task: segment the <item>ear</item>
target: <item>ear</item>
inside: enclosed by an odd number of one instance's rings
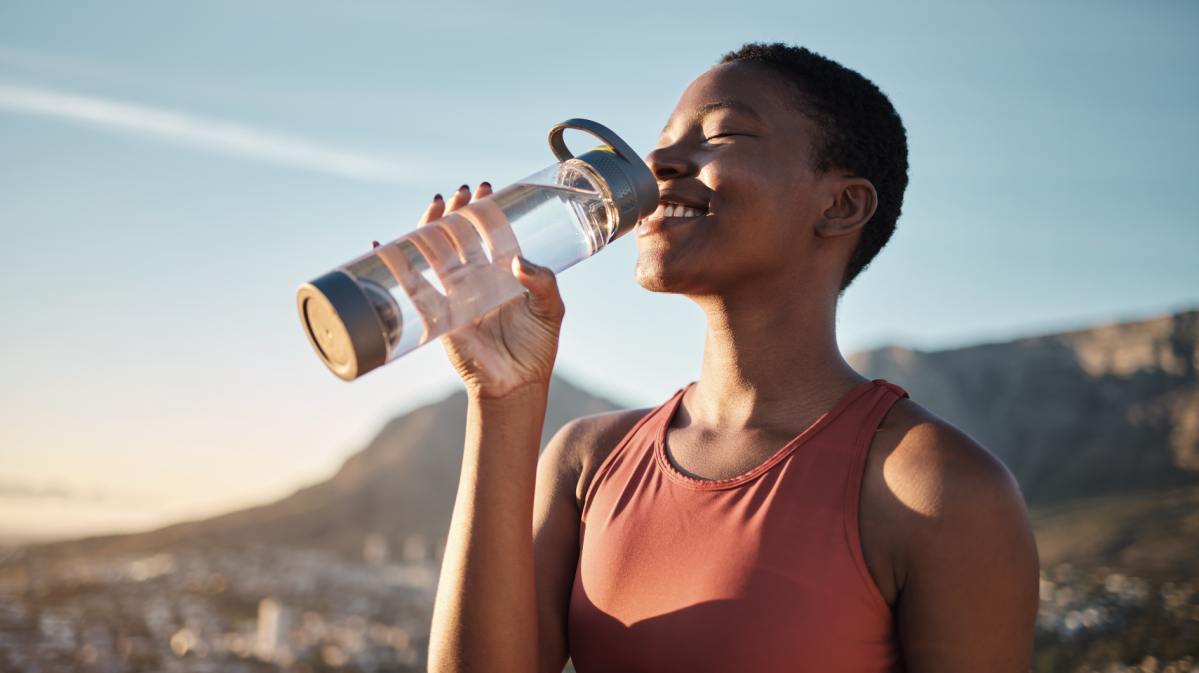
[[[820,220],[816,225],[815,232],[817,236],[824,238],[839,237],[859,231],[872,218],[877,206],[877,193],[871,182],[863,178],[853,177],[842,177],[834,180],[832,186],[832,202],[824,211]]]

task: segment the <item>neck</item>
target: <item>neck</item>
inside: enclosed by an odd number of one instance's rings
[[[837,293],[805,293],[799,296],[780,287],[754,291],[753,296],[738,298],[726,296],[692,297],[706,313],[708,326],[700,381],[688,392],[687,409],[696,421],[727,427],[760,428],[785,427],[797,422],[806,423],[813,414],[822,414],[847,392],[866,380],[846,363],[836,343],[835,325]],[[788,297],[780,301],[762,301],[760,297]]]

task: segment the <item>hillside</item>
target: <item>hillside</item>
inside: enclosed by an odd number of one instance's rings
[[[850,363],[866,376],[890,380],[906,388],[914,400],[966,431],[1001,459],[1016,476],[1029,503],[1036,505],[1110,494],[1165,490],[1199,483],[1199,312],[1192,311],[1154,320],[1104,326],[1088,330],[931,353],[890,347],[853,356]]]
[[[1187,556],[1199,559],[1199,382],[1195,371],[1199,352],[1199,311],[1159,319],[933,353],[889,348],[853,356],[851,363],[867,376],[888,379],[905,387],[917,401],[969,432],[1003,460],[1015,474],[1033,511],[1044,562],[1188,569]],[[26,550],[30,558],[147,553],[179,546],[267,544],[331,550],[348,559],[360,559],[366,535],[379,531],[396,546],[414,533],[433,543],[445,537],[457,488],[467,397],[461,392],[390,421],[367,447],[347,460],[333,477],[274,503],[202,521],[184,523],[143,534],[104,537],[40,546]],[[614,405],[556,378],[552,385],[542,446],[564,423],[581,416],[615,409]]]
[[[364,537],[378,531],[397,544],[414,534],[434,543],[446,535],[458,483],[464,441],[467,400],[465,392],[458,392],[443,400],[415,410],[388,423],[365,449],[349,458],[334,476],[274,503],[204,520],[178,524],[147,533],[109,536],[31,547],[29,555],[62,558],[78,555],[147,553],[177,546],[241,546],[249,544],[282,545],[332,550],[347,558],[362,559]],[[616,409],[612,403],[587,393],[557,377],[551,383],[542,447],[566,423],[578,417]]]
[[[104,537],[24,548],[0,563],[0,661],[35,662],[32,668],[13,664],[3,670],[43,670],[46,661],[71,671],[88,651],[97,661],[86,670],[423,670],[438,564],[426,551],[364,562],[365,540],[377,549],[380,532],[395,551],[415,534],[436,546],[448,529],[462,458],[467,396],[460,392],[391,421],[363,450],[348,459],[335,475],[275,503],[142,534]],[[1191,312],[1155,320],[934,353],[888,348],[855,356],[851,361],[863,374],[901,384],[919,402],[972,434],[1004,461],[1018,478],[1028,501],[1043,570],[1033,670],[1038,673],[1106,670],[1189,670],[1199,634],[1199,428],[1199,313]],[[614,405],[560,380],[553,381],[542,443],[572,418],[613,409]],[[290,634],[271,653],[269,636],[284,618],[290,613]],[[263,643],[275,661],[261,661]],[[264,613],[277,620],[263,631]]]
[[[1068,503],[1032,509],[1030,513],[1036,535],[1042,567],[1052,567],[1065,563],[1085,567],[1104,567],[1130,569],[1145,576],[1162,578],[1199,577],[1199,486],[1163,492],[1075,500]]]

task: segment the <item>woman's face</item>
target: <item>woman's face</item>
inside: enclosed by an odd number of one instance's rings
[[[803,275],[817,272],[810,262],[818,249],[813,229],[825,207],[821,201],[821,177],[812,170],[814,124],[795,108],[793,85],[766,68],[745,62],[717,66],[696,79],[683,93],[647,162],[657,177],[661,198],[657,212],[640,222],[636,231],[639,253],[636,272],[639,283],[648,290],[695,295],[721,294],[783,282],[804,283]]]

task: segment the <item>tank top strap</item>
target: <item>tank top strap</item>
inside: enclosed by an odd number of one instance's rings
[[[846,539],[856,567],[876,607],[882,616],[890,617],[890,609],[869,572],[861,545],[859,522],[859,510],[864,472],[872,441],[885,415],[898,400],[910,397],[903,388],[881,379],[872,381],[876,387],[867,395],[863,396],[866,403],[859,406],[859,412],[864,414],[853,446],[844,504],[844,519]]]
[[[849,393],[830,411],[830,415],[837,414],[837,418],[831,420],[830,425],[836,426],[833,431],[840,435],[848,432],[857,433],[861,424],[871,425],[871,418],[880,413],[885,414],[885,409],[880,412],[879,405],[883,405],[888,409],[897,400],[909,396],[904,389],[883,379],[876,379],[860,385]],[[869,428],[871,432],[878,427],[876,423]]]
[[[882,385],[886,387],[894,393],[900,398],[910,398],[909,394],[904,389],[899,386],[882,379],[876,379],[874,382]]]

